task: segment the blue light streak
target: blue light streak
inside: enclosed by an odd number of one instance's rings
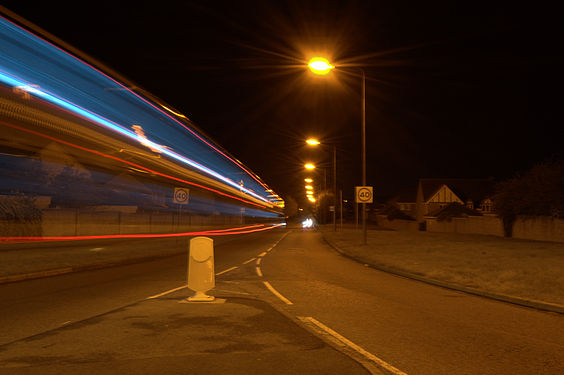
[[[230,185],[239,189],[252,196],[265,202],[270,201],[243,187],[229,179],[214,171],[155,143],[129,130],[106,119],[56,96],[39,89],[37,85],[30,84],[17,79],[0,70],[0,81],[11,86],[16,87],[44,100],[71,111],[129,138],[133,139],[146,146],[171,157],[186,164],[210,175]]]
[[[219,150],[197,133],[141,96],[129,90],[119,82],[56,47],[0,17],[0,81],[7,85],[18,89],[68,110],[93,122],[202,172],[244,193],[269,204],[277,204],[267,197],[267,188],[242,166]],[[121,124],[141,124],[146,135],[139,135]],[[221,156],[230,159],[228,164]],[[235,182],[241,180],[242,184]]]

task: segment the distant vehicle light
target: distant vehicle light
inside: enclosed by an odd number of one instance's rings
[[[302,228],[305,229],[313,227],[313,221],[310,217],[302,222]]]

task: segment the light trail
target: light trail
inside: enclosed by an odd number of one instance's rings
[[[83,117],[113,131],[136,141],[148,147],[199,170],[220,180],[260,200],[270,203],[269,200],[242,186],[223,175],[169,149],[153,142],[146,138],[118,124],[79,106],[71,102],[45,90],[38,89],[36,85],[27,82],[5,71],[0,70],[0,81],[10,86],[20,89],[24,91]]]
[[[156,171],[132,162],[88,148],[81,146],[53,137],[28,129],[12,124],[0,121],[0,124],[6,126],[10,127],[32,134],[69,146],[88,152],[114,160],[127,164],[151,173],[190,185],[205,189],[209,191],[259,207],[269,207],[267,206],[262,206],[258,204],[223,192],[192,182]]]
[[[50,237],[36,236],[18,236],[0,237],[0,241],[6,243],[29,242],[34,242],[65,241],[85,240],[100,239],[115,239],[138,238],[168,238],[200,235],[217,236],[225,235],[244,234],[274,229],[284,225],[282,224],[276,224],[266,228],[263,224],[245,227],[240,227],[218,230],[212,230],[192,232],[156,234],[134,234],[112,235],[69,236],[54,236]]]
[[[267,190],[269,189],[267,185],[263,183],[260,179],[255,176],[253,172],[248,171],[241,163],[227,155],[205,139],[195,131],[160,108],[115,79],[94,66],[64,50],[60,47],[50,42],[44,38],[20,26],[0,15],[0,18],[6,22],[17,28],[22,32],[32,35],[43,42],[63,53],[82,64],[90,68],[113,82],[121,88],[134,96],[185,129],[187,130],[202,142],[215,151],[223,156],[245,172],[249,176],[262,186]],[[186,118],[182,114],[181,117]],[[165,108],[170,111],[166,106]]]

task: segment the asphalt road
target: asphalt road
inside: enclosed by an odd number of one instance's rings
[[[0,374],[108,374],[123,373],[146,374],[176,374],[187,373],[210,374],[224,373],[235,374],[264,373],[273,374],[369,374],[365,367],[326,343],[317,336],[254,295],[249,294],[243,286],[254,284],[249,289],[255,289],[263,285],[255,273],[254,260],[265,256],[288,231],[280,229],[256,234],[236,236],[220,242],[215,248],[216,287],[212,292],[217,298],[215,303],[186,303],[186,298],[194,293],[186,288],[187,254],[140,263],[0,285]],[[240,271],[242,283],[228,281],[226,275]],[[269,292],[264,288],[259,294]]]
[[[378,271],[341,256],[326,244],[317,231],[275,231],[243,236],[216,246],[215,253],[216,288],[212,293],[227,302],[214,305],[184,305],[177,303],[191,293],[183,287],[186,281],[186,255],[170,257],[149,262],[0,285],[0,373],[113,373],[117,371],[140,373],[182,373],[189,370],[201,373],[320,373],[348,374],[373,372],[380,373],[382,367],[395,374],[564,374],[564,316],[535,310],[452,291]],[[105,351],[91,346],[107,347]]]
[[[59,327],[67,322],[75,322],[113,310],[148,297],[186,284],[187,274],[187,253],[151,261],[117,267],[68,274],[7,284],[0,284],[0,327],[0,345]],[[281,236],[281,231],[252,235],[242,235],[227,241],[222,239],[221,245],[215,247],[215,272],[237,265],[271,245]]]
[[[408,374],[564,374],[564,315],[545,312],[457,292],[377,271],[340,255],[324,243],[320,233],[311,232],[295,233],[288,235],[261,263],[262,276],[282,295],[293,304],[285,306],[289,313],[297,316],[312,317],[383,361]]]

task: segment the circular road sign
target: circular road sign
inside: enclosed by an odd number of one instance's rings
[[[175,188],[174,193],[174,202],[178,204],[187,204],[188,202],[189,194],[189,190],[185,188]]]
[[[356,199],[357,203],[372,203],[373,201],[373,190],[372,186],[358,186],[357,189]]]

